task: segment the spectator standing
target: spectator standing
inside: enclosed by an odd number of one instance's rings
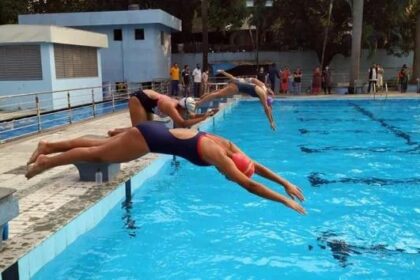
[[[194,90],[193,88],[194,93],[194,97],[198,98],[199,96],[200,98],[201,85],[202,77],[202,73],[199,64],[197,64],[195,69],[193,71],[192,76],[193,74],[194,86]]]
[[[180,74],[180,70],[177,63],[174,63],[170,70],[171,87],[171,95],[173,96],[177,96],[179,92],[179,86]]]
[[[293,76],[293,81],[294,93],[298,95],[301,94],[301,90],[302,78],[303,74],[301,68],[299,67],[294,71]]]
[[[377,73],[377,69],[375,64],[371,64],[373,65],[369,68],[369,74],[368,79],[369,77],[368,93],[370,93],[372,88],[373,89],[375,93],[376,91]]]
[[[205,94],[209,91],[208,86],[208,81],[209,77],[208,70],[204,70],[206,71],[203,71],[202,76],[202,83],[203,93]]]
[[[288,87],[290,72],[288,68],[289,67],[285,67],[281,73],[280,78],[281,76],[280,88],[282,93],[288,94]]]
[[[407,64],[404,64],[399,72],[398,77],[399,82],[400,86],[400,92],[402,93],[406,93],[408,84],[408,69],[406,65]]]
[[[270,83],[270,86],[273,92],[275,92],[276,76],[278,80],[279,79],[280,79],[279,71],[278,70],[275,63],[274,63],[270,65],[268,72],[268,79]]]
[[[185,65],[183,70],[182,71],[181,76],[182,74],[182,84],[184,88],[184,97],[189,97],[190,95],[191,77],[191,73],[188,65]]]
[[[312,94],[319,94],[321,90],[322,78],[322,76],[321,72],[320,67],[316,67],[314,70],[312,80]]]
[[[259,72],[257,74],[257,79],[263,83],[266,84],[266,75],[263,67],[260,67]]]
[[[377,90],[383,90],[384,83],[383,79],[384,71],[383,67],[381,65],[377,64]]]
[[[324,92],[324,94],[331,94],[332,82],[332,75],[329,66],[327,65],[324,69],[322,75],[322,84]]]

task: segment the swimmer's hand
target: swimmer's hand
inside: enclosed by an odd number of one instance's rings
[[[285,205],[290,208],[294,210],[303,215],[306,215],[306,212],[304,208],[299,204],[293,200],[289,199],[288,198],[285,202]]]
[[[225,71],[221,69],[219,69],[215,72],[219,73],[223,73]]]
[[[274,122],[271,122],[270,125],[273,131],[275,131],[276,130],[276,126]]]
[[[209,116],[213,116],[220,110],[217,108],[213,108],[206,112],[206,116],[209,117]]]
[[[294,200],[296,198],[300,200],[300,201],[304,201],[304,197],[302,192],[301,189],[296,186],[292,184],[287,184],[285,187],[285,189],[288,195]]]

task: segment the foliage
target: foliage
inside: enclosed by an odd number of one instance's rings
[[[28,1],[24,0],[1,0],[0,3],[0,24],[11,24],[16,23],[17,18],[18,14],[19,14],[26,9],[26,5]]]
[[[249,12],[245,6],[245,0],[233,0],[229,1],[221,0],[212,0],[208,2],[210,3],[208,12],[209,16],[209,25],[214,28],[218,30],[224,30],[228,25],[231,28],[240,27],[243,23],[247,16],[249,16]]]
[[[264,7],[263,0],[256,0],[255,8],[246,8],[244,0],[211,0],[209,7],[209,28],[224,31],[228,25],[232,28],[241,26],[246,19],[250,18],[250,23],[258,27],[261,32],[261,41],[279,49],[313,49],[321,57],[323,40],[328,21],[328,9],[330,0],[274,0],[274,6],[269,8]],[[186,41],[192,40],[192,27],[194,18],[200,16],[200,0],[45,0],[0,0],[0,24],[17,23],[17,14],[118,10],[126,10],[129,4],[139,4],[141,9],[162,9],[182,20],[183,24],[182,38]],[[373,52],[378,48],[386,48],[391,54],[400,55],[414,49],[414,40],[416,29],[415,19],[420,10],[420,0],[364,0],[364,23],[362,44]],[[329,30],[325,59],[327,63],[337,53],[349,55],[351,44],[351,8],[352,0],[333,0],[334,6]]]
[[[414,38],[416,26],[415,22],[416,18],[416,13],[419,7],[418,1],[408,0],[371,0],[369,1],[365,1],[364,14],[364,18],[363,41],[365,46],[369,49],[371,54],[375,52],[378,48],[384,48],[391,54],[399,56],[405,54],[414,49]]]

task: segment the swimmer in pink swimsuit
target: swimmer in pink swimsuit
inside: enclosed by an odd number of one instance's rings
[[[82,137],[74,139],[55,142],[41,141],[29,160],[26,176],[29,179],[51,168],[80,161],[95,162],[127,162],[138,158],[151,152],[175,155],[182,157],[194,164],[201,167],[213,166],[228,179],[236,183],[251,193],[266,199],[279,202],[301,214],[305,214],[305,210],[295,199],[303,201],[304,197],[301,190],[296,186],[261,164],[251,159],[232,142],[217,135],[184,128],[169,129],[161,123],[145,121],[135,127],[130,128],[116,136],[103,139]],[[282,186],[290,198],[280,194],[251,177],[255,173],[267,179]],[[207,178],[208,184],[211,184],[212,178]]]

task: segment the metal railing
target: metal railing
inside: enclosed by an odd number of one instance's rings
[[[169,80],[162,79],[149,82],[139,83],[120,83],[116,84],[106,83],[101,86],[44,92],[37,92],[24,94],[4,96],[0,96],[0,143],[41,132],[49,129],[67,125],[83,120],[103,115],[127,108],[127,103],[130,93],[141,88],[150,88],[165,94],[168,94]]]
[[[400,69],[399,67],[388,67],[384,69],[386,74],[383,78],[383,82],[382,87],[374,87],[374,91],[377,92],[400,91],[400,85],[397,76],[397,74]],[[342,93],[346,89],[350,88],[350,76],[348,72],[336,72],[333,68],[331,72],[332,80],[331,87],[333,91],[337,90],[338,93]],[[358,93],[368,93],[368,89],[369,81],[367,73],[360,73],[361,79],[353,81],[353,92]],[[313,74],[312,70],[304,69],[303,72],[303,76],[301,80],[301,86],[302,94],[308,94],[312,93],[312,74]],[[213,83],[228,82],[227,78],[221,76],[219,77],[212,77],[209,79],[209,83]],[[293,92],[293,78],[291,74],[288,79],[289,92]],[[279,93],[280,80],[276,78],[276,83],[275,87]],[[420,89],[420,82],[418,82],[417,91]],[[255,77],[257,76],[239,76],[238,77]],[[289,71],[293,74],[293,70]]]

